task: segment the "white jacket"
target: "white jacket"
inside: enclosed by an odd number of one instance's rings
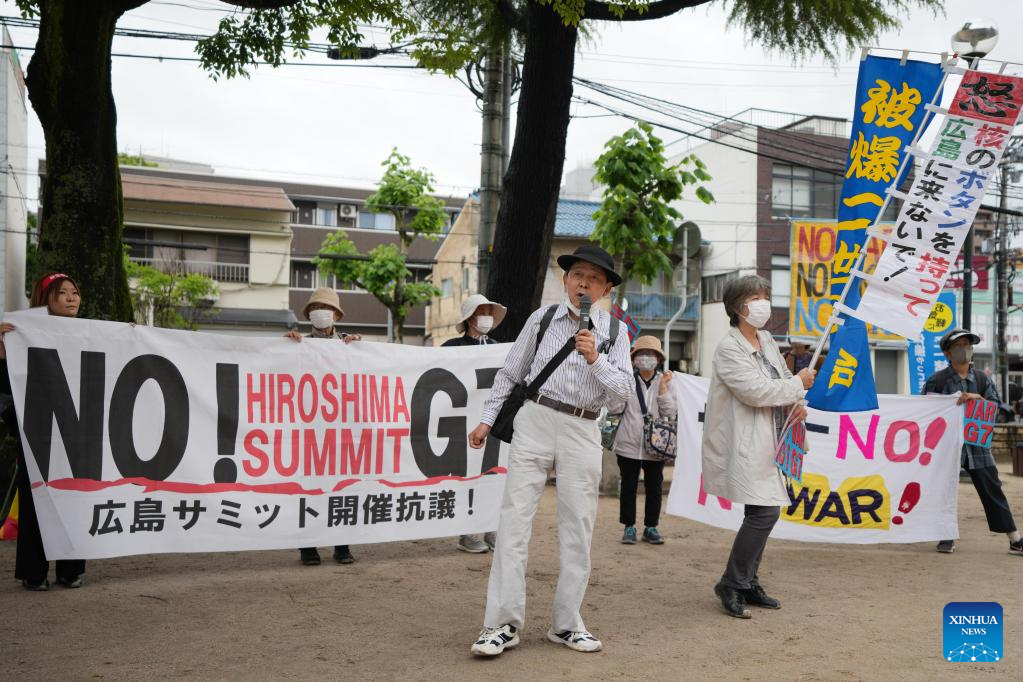
[[[614,441],[613,450],[616,454],[627,458],[641,460],[652,460],[645,454],[643,445],[644,421],[634,380],[632,393],[626,402],[615,401],[610,403],[608,409],[611,414],[622,413],[621,422]],[[640,379],[640,385],[643,389],[648,412],[653,417],[677,415],[676,395],[670,389],[664,394],[660,395],[660,388],[665,376],[663,372],[658,371],[648,389]]]
[[[783,478],[774,462],[775,440],[773,407],[791,405],[801,398],[804,392],[801,380],[789,372],[776,343],[768,332],[761,330],[758,334],[765,357],[778,371],[782,379],[773,379],[754,354],[755,350],[736,328],[731,328],[715,351],[705,415],[702,449],[703,484],[707,492],[739,503],[766,506],[778,506],[790,504]]]

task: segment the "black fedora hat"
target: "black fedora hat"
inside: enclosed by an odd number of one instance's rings
[[[608,280],[615,286],[621,284],[622,278],[614,269],[614,261],[608,253],[598,246],[587,244],[579,247],[571,254],[560,255],[557,259],[558,264],[564,271],[568,272],[574,263],[581,260],[600,267],[606,272]]]

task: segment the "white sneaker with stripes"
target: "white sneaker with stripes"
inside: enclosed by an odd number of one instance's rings
[[[547,633],[547,638],[552,642],[562,644],[574,650],[582,652],[596,652],[602,650],[602,642],[587,631],[569,631],[555,632],[552,627]]]
[[[484,627],[477,640],[471,647],[471,653],[478,656],[497,656],[507,649],[516,647],[520,642],[517,630],[514,626],[506,624],[495,628]]]

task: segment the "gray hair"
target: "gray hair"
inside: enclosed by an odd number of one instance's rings
[[[769,281],[758,275],[747,275],[728,281],[725,285],[723,296],[723,303],[731,326],[736,328],[739,324],[739,312],[749,297],[759,294],[771,295],[771,285]]]

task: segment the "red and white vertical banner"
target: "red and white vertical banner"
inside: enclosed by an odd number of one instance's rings
[[[929,152],[915,152],[919,163],[913,185],[905,195],[895,194],[904,203],[893,227],[873,228],[871,234],[889,243],[873,273],[867,276],[868,285],[861,301],[849,314],[907,338],[915,338],[921,331],[933,305],[943,288],[990,183],[998,172],[998,165],[1023,104],[1023,79],[1002,74],[966,71],[943,121],[937,122],[938,132]]]
[[[407,540],[496,530],[505,480],[506,453],[495,438],[482,451],[467,448],[467,432],[478,424],[483,401],[510,346],[435,348],[330,340],[253,339],[15,312],[4,317],[17,328],[5,336],[11,382],[46,553],[49,558],[98,558],[145,553],[265,549]]]

